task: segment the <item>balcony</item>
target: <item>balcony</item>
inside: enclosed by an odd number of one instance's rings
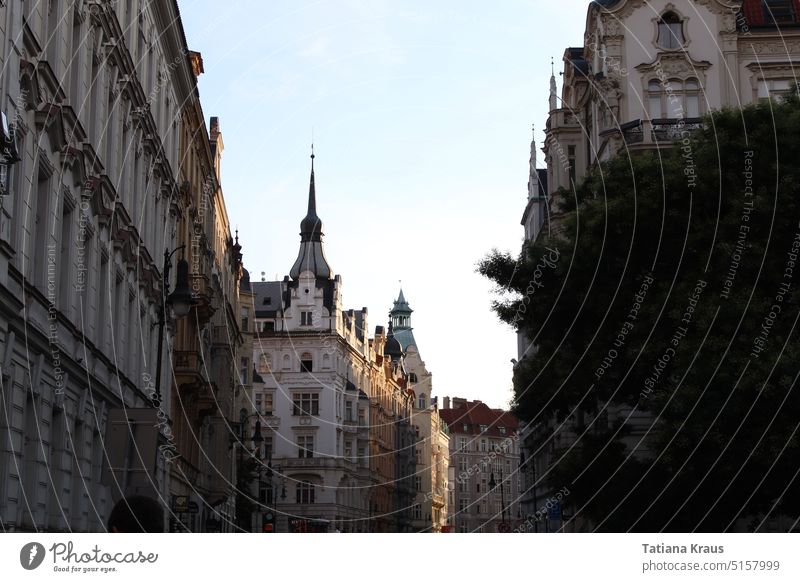
[[[674,118],[668,119],[636,120],[620,125],[618,129],[626,145],[631,146],[640,145],[646,147],[670,145],[676,141],[683,140],[704,126],[701,118]]]

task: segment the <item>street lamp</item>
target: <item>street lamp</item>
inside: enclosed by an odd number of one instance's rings
[[[500,469],[500,481],[501,503],[502,529],[506,532],[506,523],[505,516],[506,508],[504,498],[503,478],[502,467]],[[490,489],[494,490],[497,484],[496,480],[495,482],[493,471],[490,475],[489,485]]]
[[[153,406],[158,407],[161,401],[161,393],[160,389],[163,351],[164,331],[168,316],[167,307],[171,307],[175,318],[178,319],[186,316],[195,302],[189,284],[189,266],[187,261],[181,257],[177,264],[177,273],[175,290],[168,295],[170,289],[169,280],[172,256],[179,250],[185,249],[185,245],[181,245],[171,252],[164,250],[164,263],[162,271],[163,299],[159,313],[158,325],[159,329],[155,389],[155,395],[153,399]]]

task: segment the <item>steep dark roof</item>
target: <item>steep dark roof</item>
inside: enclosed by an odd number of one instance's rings
[[[302,271],[312,271],[317,278],[328,279],[332,278],[333,272],[325,256],[322,242],[323,234],[323,225],[321,219],[317,216],[316,209],[315,179],[314,172],[314,154],[311,154],[312,163],[309,188],[307,214],[301,222],[301,243],[298,256],[289,273],[292,279],[296,280]]]
[[[272,281],[268,282],[251,282],[251,289],[255,295],[254,301],[256,317],[277,317],[282,307],[282,288],[281,281]]]

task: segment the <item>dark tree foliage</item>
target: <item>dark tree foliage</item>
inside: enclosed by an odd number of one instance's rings
[[[545,479],[555,487],[570,486],[570,506],[602,531],[722,531],[737,527],[757,528],[764,518],[786,516],[790,525],[800,512],[800,462],[798,432],[800,409],[798,322],[800,291],[800,105],[795,95],[781,103],[768,103],[717,112],[705,119],[704,127],[670,149],[622,155],[596,169],[572,192],[560,192],[568,207],[559,237],[540,236],[536,243],[524,246],[519,260],[495,250],[480,263],[479,271],[498,285],[494,309],[502,320],[526,332],[537,350],[522,360],[516,371],[514,412],[525,422],[579,417],[579,446],[561,452]],[[559,259],[543,266],[556,250]]]

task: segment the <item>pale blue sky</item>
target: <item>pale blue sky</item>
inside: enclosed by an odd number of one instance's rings
[[[581,46],[588,0],[481,2],[474,1],[292,0],[180,0],[189,48],[203,54],[205,73],[199,80],[205,117],[219,116],[225,146],[222,181],[232,228],[238,227],[246,265],[254,280],[283,278],[294,261],[299,243],[299,223],[306,210],[312,129],[315,143],[318,213],[324,222],[326,253],[334,271],[342,276],[345,308],[370,308],[369,326],[384,325],[400,280],[413,310],[412,322],[423,359],[434,375],[433,395],[462,396],[504,408],[511,397],[511,358],[516,356],[516,335],[490,312],[491,285],[475,272],[475,264],[493,247],[518,251],[522,240],[521,215],[525,205],[531,123],[536,123],[538,147],[546,118],[551,55],[558,64],[566,46]]]

